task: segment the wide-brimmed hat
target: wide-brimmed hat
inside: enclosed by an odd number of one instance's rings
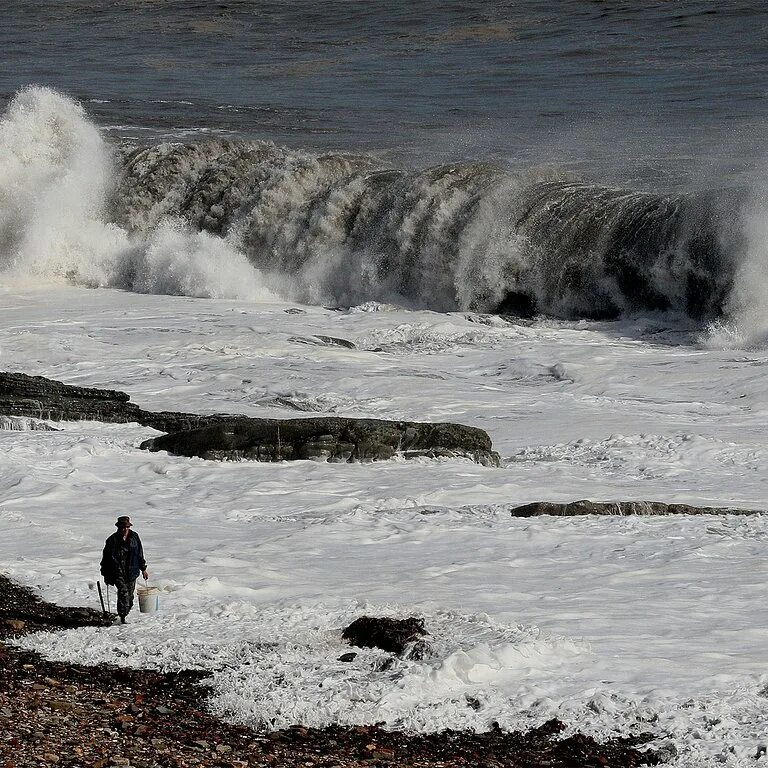
[[[128,516],[120,516],[115,523],[116,527],[132,527],[132,524]]]

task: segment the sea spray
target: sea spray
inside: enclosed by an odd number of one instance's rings
[[[761,305],[750,264],[762,275],[756,254],[760,216],[740,218],[741,194],[663,195],[602,187],[534,172],[521,176],[485,163],[462,163],[417,170],[391,169],[373,157],[341,153],[313,154],[251,140],[221,140],[125,149],[117,160],[78,104],[51,89],[32,87],[16,95],[0,125],[0,264],[7,279],[67,280],[80,285],[217,298],[268,299],[276,293],[291,300],[351,306],[374,300],[414,308],[604,318],[648,310],[682,313],[699,320],[714,320],[726,313],[745,319]],[[731,294],[735,274],[740,280]]]
[[[744,206],[741,222],[746,241],[745,253],[736,271],[733,286],[726,305],[724,317],[711,324],[703,341],[708,347],[725,349],[765,347],[768,342],[768,188],[754,192],[748,203]]]
[[[154,228],[137,236],[106,220],[105,211],[115,173],[113,156],[99,133],[76,102],[48,88],[30,87],[16,95],[0,123],[0,267],[6,281],[33,283],[64,280],[91,287],[116,287],[144,293],[168,293],[205,297],[259,299],[271,297],[260,276],[244,256],[222,240],[191,230],[179,220],[163,220]]]
[[[5,272],[19,279],[61,278],[72,273],[84,274],[89,281],[102,270],[101,262],[110,260],[116,251],[127,246],[124,234],[101,220],[109,176],[109,155],[97,130],[88,120],[79,104],[49,89],[33,87],[24,90],[13,100],[0,124],[0,261]]]
[[[163,219],[151,232],[149,237],[138,246],[122,253],[118,267],[111,277],[113,285],[140,293],[178,295],[205,298],[241,298],[253,300],[269,300],[275,297],[264,285],[259,273],[244,256],[224,240],[203,232],[193,233],[179,220]]]

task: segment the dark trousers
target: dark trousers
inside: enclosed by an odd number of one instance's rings
[[[117,612],[119,616],[123,617],[127,616],[133,606],[136,579],[128,579],[124,574],[120,573],[117,578],[116,584],[117,596]]]

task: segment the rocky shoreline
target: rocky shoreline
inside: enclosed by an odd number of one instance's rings
[[[672,755],[672,750],[638,750],[650,737],[621,738],[601,743],[581,734],[560,738],[565,725],[555,719],[525,733],[453,731],[424,735],[384,730],[377,726],[310,728],[299,726],[280,731],[256,731],[220,721],[205,712],[206,689],[198,672],[162,673],[108,665],[88,666],[47,661],[37,654],[12,646],[12,638],[30,631],[96,624],[111,624],[112,617],[87,609],[64,608],[41,601],[32,591],[0,575],[0,767],[5,768],[38,768],[45,765],[73,768],[104,768],[127,765],[136,768],[314,768],[443,768],[447,766],[499,768],[623,768],[658,764]]]

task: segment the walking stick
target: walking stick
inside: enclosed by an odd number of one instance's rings
[[[97,581],[97,588],[103,614],[109,613],[105,607],[102,589],[100,581]]]

